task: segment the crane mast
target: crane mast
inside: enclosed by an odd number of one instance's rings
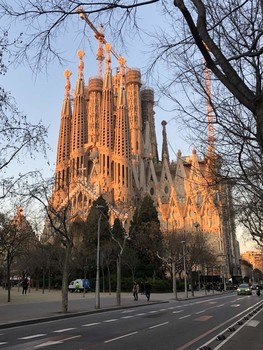
[[[205,83],[206,103],[206,107],[208,122],[208,148],[210,152],[212,151],[213,153],[214,149],[214,136],[213,117],[213,111],[211,101],[211,74],[210,70],[207,66],[206,61],[204,61],[204,77]],[[207,49],[208,50],[207,46],[205,45]]]
[[[90,20],[87,15],[80,6],[77,11],[78,11],[80,18],[85,21],[88,26],[93,30],[95,38],[98,40],[97,61],[98,59],[98,69],[99,75],[102,75],[102,65],[105,58],[104,53],[103,45],[107,44],[104,33],[102,31],[102,25],[100,26],[100,30],[98,30]],[[110,51],[118,61],[122,57],[111,47]]]

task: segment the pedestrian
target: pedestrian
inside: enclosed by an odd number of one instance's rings
[[[26,294],[27,293],[28,285],[28,281],[27,277],[24,277],[23,281],[22,282],[22,294]]]
[[[133,291],[132,289],[134,300],[134,301],[138,301],[139,286],[139,284],[135,282],[134,281],[133,287]]]
[[[75,284],[75,290],[78,294],[80,291],[80,283],[77,281]]]
[[[145,294],[148,302],[150,300],[151,288],[151,284],[147,282],[146,282],[144,286]]]

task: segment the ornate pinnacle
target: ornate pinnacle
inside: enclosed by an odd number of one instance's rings
[[[69,79],[72,74],[70,70],[66,70],[64,71],[64,75],[66,78],[66,86],[65,84],[66,95],[69,95],[70,90],[71,86],[70,80]]]
[[[84,65],[83,58],[85,54],[83,50],[79,50],[77,53],[78,56],[80,60],[78,68],[79,68],[79,76],[82,76],[84,68]]]

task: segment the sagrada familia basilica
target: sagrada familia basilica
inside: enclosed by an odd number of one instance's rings
[[[53,198],[58,208],[70,198],[72,209],[79,217],[85,219],[94,200],[102,195],[109,205],[111,222],[118,216],[127,230],[136,207],[145,195],[150,195],[158,211],[161,227],[164,234],[168,231],[202,232],[216,252],[220,274],[230,277],[237,272],[240,256],[239,245],[236,239],[234,219],[231,213],[231,189],[228,183],[220,181],[218,174],[219,160],[214,150],[213,139],[211,131],[207,154],[201,158],[193,148],[192,154],[184,156],[179,149],[176,160],[170,160],[166,128],[167,123],[162,120],[162,152],[159,158],[157,147],[157,140],[155,128],[154,90],[143,87],[140,70],[127,68],[124,57],[118,57],[118,68],[114,71],[111,66],[111,57],[116,55],[109,43],[104,44],[100,39],[97,59],[101,65],[105,55],[105,71],[94,77],[90,77],[86,84],[84,78],[84,51],[78,51],[79,62],[77,79],[73,95],[71,93],[70,71],[65,71],[66,84],[58,140],[56,168],[56,186],[53,194]]]

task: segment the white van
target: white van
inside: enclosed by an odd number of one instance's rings
[[[90,289],[90,283],[88,279],[77,279],[72,281],[71,281],[69,285],[68,286],[68,291],[72,293],[73,292],[83,292],[83,291],[85,287],[85,292],[89,291]],[[80,287],[76,288],[76,284],[80,285],[78,286]]]

